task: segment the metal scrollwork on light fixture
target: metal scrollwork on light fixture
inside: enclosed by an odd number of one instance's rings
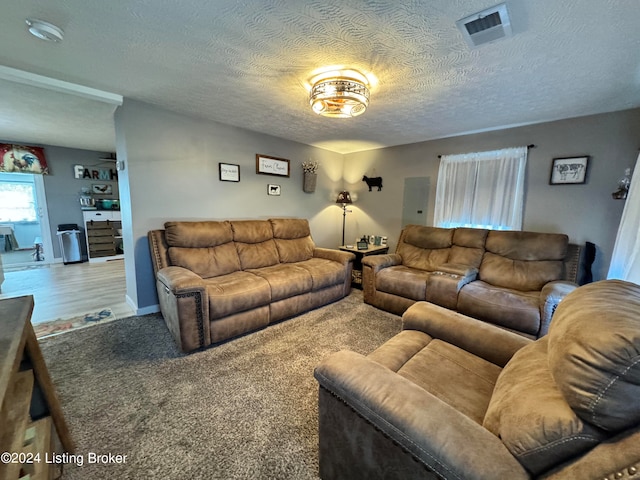
[[[328,117],[343,118],[355,117],[364,113],[369,104],[370,94],[366,77],[362,74],[354,70],[331,72],[316,77],[312,82],[309,101],[315,113]]]

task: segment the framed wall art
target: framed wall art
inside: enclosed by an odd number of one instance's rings
[[[240,182],[240,166],[235,164],[219,163],[219,180],[221,181]]]
[[[94,194],[111,195],[112,193],[112,185],[110,184],[92,184],[92,193]]]
[[[556,158],[552,159],[552,164],[549,183],[552,185],[565,184],[584,184],[586,181],[586,176],[589,160],[589,156],[577,156],[579,157]]]
[[[267,190],[268,195],[277,196],[281,195],[281,189],[280,185],[269,184]]]
[[[258,154],[256,154],[256,173],[261,174],[281,176],[290,177],[290,161],[286,159]]]

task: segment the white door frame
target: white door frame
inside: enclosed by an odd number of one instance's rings
[[[45,192],[43,175],[33,174],[37,205],[38,209],[37,213],[40,224],[41,235],[43,243],[44,259],[43,263],[48,264],[53,263],[53,248],[46,196]]]

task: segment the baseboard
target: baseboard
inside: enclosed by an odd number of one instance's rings
[[[127,303],[137,315],[145,315],[159,312],[160,310],[159,304],[157,304],[141,308],[139,308],[133,300],[127,295],[125,297]]]

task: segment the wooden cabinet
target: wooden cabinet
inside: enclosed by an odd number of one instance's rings
[[[61,473],[61,464],[52,461],[54,454],[73,453],[74,447],[51,380],[30,321],[33,308],[33,296],[25,296],[0,300],[0,317],[2,321],[0,332],[0,452],[3,456],[0,466],[0,479],[5,480],[58,478]]]
[[[106,261],[123,257],[122,237],[121,232],[122,227],[120,211],[84,211],[83,213],[89,262],[95,262]]]

